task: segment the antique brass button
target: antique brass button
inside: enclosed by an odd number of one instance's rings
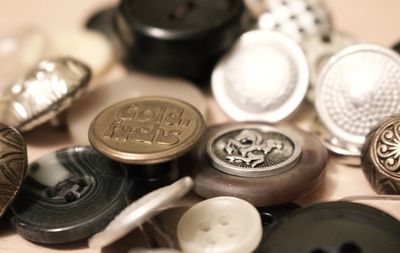
[[[16,196],[20,188],[25,176],[27,167],[27,158],[26,145],[24,140],[20,133],[12,127],[4,124],[0,123],[0,152],[1,156],[0,161],[0,183],[1,187],[0,192],[0,217],[4,214]]]
[[[320,183],[324,174],[324,168],[327,161],[327,152],[316,137],[297,128],[285,124],[277,125],[268,125],[264,123],[248,122],[217,125],[209,128],[205,139],[199,144],[199,148],[191,153],[191,157],[183,159],[181,167],[185,167],[184,162],[193,169],[188,172],[193,178],[195,183],[194,192],[203,197],[208,198],[219,196],[232,196],[242,198],[256,206],[270,206],[290,202],[314,190]]]
[[[391,117],[387,119],[376,128],[370,132],[364,145],[362,152],[362,163],[363,171],[376,192],[383,194],[400,194],[400,135],[400,117],[396,116],[397,117]]]
[[[198,141],[205,131],[205,123],[203,118],[196,108],[182,101],[170,98],[156,97],[142,97],[127,100],[113,105],[107,108],[96,117],[92,123],[89,130],[89,141],[97,150],[110,158],[124,163],[133,164],[154,164],[169,161],[182,155],[191,149]]]
[[[71,242],[88,237],[104,228],[131,200],[132,181],[128,179],[128,172],[126,167],[105,157],[90,147],[76,146],[51,153],[30,164],[28,175],[19,195],[11,209],[13,215],[11,221],[19,234],[26,239],[37,242],[50,244]]]
[[[84,64],[71,58],[56,58],[41,61],[33,68],[21,79],[12,84],[8,89],[4,91],[0,99],[0,122],[6,123],[15,127],[20,131],[27,131],[49,120],[69,107],[73,101],[79,97],[86,88],[91,76],[91,70]]]

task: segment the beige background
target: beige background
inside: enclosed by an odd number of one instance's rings
[[[114,0],[1,0],[0,15],[0,35],[22,26],[30,25],[40,27],[49,34],[64,30],[80,28],[90,13],[103,6],[118,2]],[[362,41],[377,43],[387,46],[393,45],[400,37],[400,0],[325,0],[333,15],[335,28],[349,33]],[[322,186],[317,189],[313,194],[297,201],[306,204],[326,200],[336,200],[344,197],[358,195],[374,195],[374,194],[359,168],[353,168],[341,165],[334,158],[329,161],[327,168],[327,174]],[[0,252],[21,252],[38,253],[71,251],[78,252],[99,252],[101,251],[88,249],[85,241],[62,246],[46,247],[28,242],[13,232],[9,225],[3,219],[0,223]],[[46,125],[25,135],[28,144],[29,160],[31,161],[53,150],[68,146],[73,144],[67,132],[52,129]],[[207,124],[224,122],[229,120],[217,106],[208,91],[204,91],[207,96],[208,108]],[[290,121],[305,129],[310,129],[309,122],[314,113],[311,105],[305,103],[296,115]],[[122,68],[118,67],[103,78],[110,80],[123,74]],[[122,250],[115,248],[109,248],[106,252],[123,252]],[[123,241],[127,243],[131,240],[127,238]]]

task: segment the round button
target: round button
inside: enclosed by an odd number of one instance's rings
[[[212,90],[216,100],[225,113],[233,119],[239,121],[252,120],[256,121],[261,120],[269,122],[275,122],[283,119],[293,112],[301,103],[305,95],[309,81],[309,72],[307,62],[303,52],[299,45],[288,37],[277,32],[257,30],[259,31],[251,31],[243,34],[237,43],[225,57],[223,57],[213,72],[212,77]]]
[[[260,16],[258,20],[258,27],[262,29],[275,30],[284,33],[297,41],[301,41],[311,35],[316,35],[322,37],[331,33],[332,27],[329,11],[325,6],[322,1],[316,0],[292,0],[288,1],[274,0],[265,0],[268,2],[269,10]]]
[[[80,61],[81,61],[89,66],[92,72],[93,76],[97,76],[103,73],[112,66],[115,57],[113,51],[112,45],[104,35],[98,32],[85,30],[79,30],[75,31],[65,31],[52,37],[50,46],[52,54],[56,57],[71,57]]]
[[[382,211],[366,206],[360,204],[344,202],[332,202],[330,203],[322,203],[300,209],[286,216],[281,223],[274,227],[266,238],[261,244],[259,252],[278,253],[286,252],[309,253],[329,253],[333,252],[344,253],[352,252],[359,253],[388,252],[397,252],[400,246],[400,222]]]
[[[94,248],[99,248],[107,246],[121,238],[146,221],[150,219],[158,213],[160,209],[172,204],[179,200],[189,192],[193,186],[193,182],[191,178],[185,177],[168,186],[163,187],[147,194],[130,205],[126,208],[117,216],[114,219],[105,229],[105,230],[95,235],[89,239],[89,247]]]
[[[124,0],[120,2],[119,14],[116,18],[117,32],[126,49],[125,62],[131,66],[155,73],[183,76],[193,79],[208,79],[213,66],[217,60],[233,43],[242,31],[242,16],[244,8],[241,0],[194,0],[190,1],[170,0],[164,0],[162,4],[157,0]]]
[[[356,43],[356,40],[344,33],[338,32],[332,32],[328,36],[322,37],[318,35],[310,36],[303,40],[301,44],[303,48],[309,64],[310,68],[310,86],[309,90],[307,94],[308,99],[313,102],[315,94],[315,90],[317,83],[318,77],[325,64],[329,61],[330,58],[341,50],[347,47]]]
[[[329,131],[340,139],[353,145],[361,147],[365,140],[365,137],[371,129],[386,117],[400,113],[400,90],[398,85],[400,72],[400,56],[392,50],[377,45],[367,44],[358,44],[346,48],[331,58],[329,62],[324,66],[319,79],[316,91],[316,108],[321,122],[327,127]]]
[[[199,203],[190,208],[181,218],[178,224],[177,231],[178,239],[183,252],[198,253],[206,252],[213,253],[249,253],[254,251],[260,242],[262,235],[262,228],[260,216],[258,212],[252,205],[245,201],[237,198],[229,197],[219,197],[206,200]]]
[[[362,152],[362,164],[363,170],[367,178],[377,193],[386,194],[400,194],[400,156],[399,158],[400,150],[400,117],[395,116],[387,119],[369,133],[368,138],[364,145]]]
[[[131,183],[128,179],[127,170],[124,166],[112,161],[89,147],[78,146],[51,153],[30,164],[27,177],[23,185],[22,190],[11,209],[13,215],[11,220],[17,231],[23,237],[32,241],[50,244],[71,242],[85,238],[99,231],[109,223],[111,219],[127,205],[129,201],[128,197],[131,187]]]
[[[199,148],[193,152],[186,158],[181,161],[181,168],[192,167],[188,173],[193,177],[195,183],[194,192],[205,198],[210,198],[220,196],[230,196],[242,198],[256,206],[266,206],[277,205],[290,202],[314,190],[322,181],[324,174],[324,168],[327,161],[327,152],[316,137],[297,128],[285,124],[277,125],[268,125],[264,123],[249,122],[216,125],[208,128],[206,138],[199,144]]]
[[[99,114],[93,121],[89,130],[89,141],[100,152],[113,159],[124,163],[135,164],[153,164],[168,161],[176,158],[188,152],[198,141],[205,131],[205,123],[203,118],[199,112],[192,106],[182,101],[170,98],[162,97],[142,97],[131,99],[112,105]]]
[[[69,107],[73,101],[77,99],[87,87],[91,74],[90,69],[84,64],[71,58],[56,58],[41,61],[29,72],[21,79],[14,83],[4,91],[0,99],[0,122],[6,123],[15,127],[21,131],[27,131],[49,120]]]
[[[0,123],[0,152],[1,156],[0,163],[0,183],[1,187],[0,196],[0,217],[4,214],[15,198],[21,187],[22,183],[24,180],[27,168],[27,154],[25,141],[19,132],[10,126]]]
[[[115,103],[131,98],[145,96],[161,96],[164,94],[170,97],[182,100],[193,105],[205,118],[206,112],[206,101],[204,96],[200,90],[193,84],[182,79],[152,76],[136,72],[132,72],[127,76],[119,80],[95,86],[90,92],[85,94],[85,99],[81,99],[75,102],[68,111],[67,119],[70,133],[75,144],[82,144],[89,145],[88,138],[88,132],[90,124],[95,117],[105,108]],[[170,92],[172,89],[180,92]]]

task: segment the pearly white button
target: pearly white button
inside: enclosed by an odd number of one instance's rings
[[[159,212],[161,208],[165,207],[174,203],[187,194],[193,186],[193,180],[189,177],[185,177],[168,186],[163,187],[147,194],[134,202],[127,207],[117,216],[110,223],[102,232],[96,234],[89,239],[89,247],[94,248],[102,248],[118,240],[143,223],[151,218]]]
[[[191,208],[183,215],[178,224],[177,231],[178,238],[181,248],[184,253],[249,253],[254,251],[260,242],[262,235],[262,228],[260,215],[256,208],[249,203],[241,199],[232,197],[216,197],[200,202]]]
[[[50,44],[52,56],[61,57],[59,56],[71,57],[86,63],[91,69],[94,76],[101,74],[107,70],[112,64],[115,58],[111,43],[108,40],[104,35],[98,32],[86,30],[80,30],[76,31],[69,31],[58,34],[50,39]]]
[[[68,112],[67,120],[71,136],[74,142],[85,145],[89,145],[88,136],[89,127],[92,121],[102,110],[115,103],[131,98],[143,96],[164,96],[179,99],[191,104],[202,113],[205,118],[206,110],[206,101],[200,90],[193,84],[187,81],[181,79],[152,76],[139,73],[131,72],[131,74],[119,80],[101,85],[97,86],[82,99],[76,102]]]

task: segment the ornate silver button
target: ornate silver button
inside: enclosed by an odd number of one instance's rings
[[[0,122],[6,123],[15,127],[21,131],[27,131],[49,120],[70,106],[72,102],[80,96],[87,86],[91,76],[90,69],[85,64],[70,58],[58,58],[41,61],[29,72],[24,77],[13,84],[5,91],[0,99]]]
[[[387,119],[382,123],[368,135],[368,138],[364,145],[362,155],[362,167],[367,178],[375,190],[376,191],[381,194],[400,194],[400,117],[396,116]]]
[[[400,113],[400,88],[399,84],[400,80],[400,56],[395,52],[389,49],[377,45],[367,44],[358,44],[346,48],[330,59],[323,69],[317,85],[316,94],[316,107],[319,118],[329,132],[343,142],[359,147],[364,143],[365,137],[371,129],[375,126],[383,119],[388,116]]]
[[[305,132],[295,127],[283,124],[277,125],[269,125],[259,122],[243,122],[218,125],[209,128],[206,137],[186,163],[193,168],[189,173],[195,181],[194,192],[203,197],[208,198],[219,196],[231,196],[244,199],[256,206],[270,206],[290,202],[301,196],[310,192],[318,186],[323,178],[325,165],[327,161],[327,152],[314,135]]]
[[[274,31],[266,31],[258,30],[248,32],[241,36],[241,37],[232,50],[222,59],[214,70],[212,76],[212,91],[219,105],[232,119],[240,121],[251,120],[261,120],[269,122],[275,122],[281,120],[289,115],[299,106],[305,95],[309,81],[309,72],[307,62],[303,52],[299,45],[286,36]]]
[[[211,160],[213,167],[219,170],[232,175],[247,177],[261,177],[281,173],[291,168],[297,163],[301,156],[301,149],[295,138],[290,138],[288,134],[272,127],[265,125],[250,124],[245,127],[239,125],[225,128],[211,136],[207,148],[207,153]]]
[[[310,36],[304,40],[301,44],[303,48],[309,64],[310,70],[310,87],[307,96],[310,101],[314,101],[315,89],[317,84],[318,76],[324,66],[330,58],[341,50],[347,47],[356,43],[355,39],[344,33],[338,32],[332,32],[330,35],[323,38],[320,35]]]
[[[262,29],[275,30],[284,33],[297,41],[300,41],[310,35],[317,35],[321,36],[328,35],[331,31],[332,26],[329,12],[322,1],[312,0],[288,0],[284,1],[278,0],[268,0],[269,11],[260,16],[258,22],[258,27]]]

